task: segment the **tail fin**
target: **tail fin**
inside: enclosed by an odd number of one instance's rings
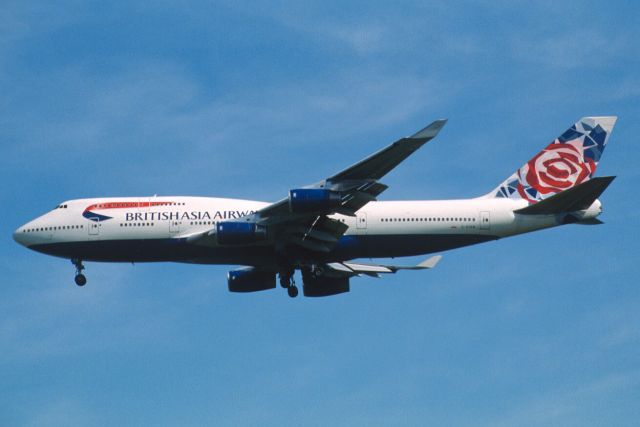
[[[584,117],[572,126],[485,197],[498,197],[518,199],[524,199],[532,203],[536,203],[549,197],[580,184],[592,178],[616,121],[618,117],[612,116],[605,117]]]

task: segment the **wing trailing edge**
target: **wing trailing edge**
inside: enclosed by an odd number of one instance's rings
[[[340,262],[330,263],[326,265],[331,271],[333,275],[346,276],[354,276],[363,274],[376,277],[380,274],[392,274],[402,270],[421,270],[434,268],[442,258],[441,254],[426,259],[416,265],[410,266],[403,266],[376,264],[345,262]]]

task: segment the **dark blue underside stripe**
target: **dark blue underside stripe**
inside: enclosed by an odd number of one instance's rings
[[[199,246],[187,242],[183,239],[141,239],[139,240],[97,240],[78,242],[53,243],[34,245],[30,248],[46,254],[67,258],[77,258],[88,261],[123,262],[142,262],[167,261],[212,264],[241,264],[250,265],[271,264],[275,263],[275,254],[273,246],[252,246],[238,247],[234,246],[214,247]],[[379,258],[409,256],[438,252],[498,239],[496,236],[474,235],[439,234],[437,235],[366,235],[344,236],[335,250],[328,254],[321,254],[310,252],[294,247],[289,248],[292,254],[301,259],[312,259],[316,261],[340,261],[358,258]]]

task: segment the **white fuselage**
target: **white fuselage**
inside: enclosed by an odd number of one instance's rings
[[[269,203],[234,199],[199,197],[145,197],[141,198],[103,198],[71,200],[63,203],[52,211],[29,222],[16,230],[13,237],[20,243],[37,251],[67,258],[100,261],[168,261],[222,264],[270,264],[274,262],[273,246],[268,242],[255,246],[223,246],[210,239],[204,244],[189,244],[189,237],[210,230],[213,234],[217,222],[236,219],[265,207]],[[563,217],[558,215],[520,215],[513,212],[528,205],[526,201],[502,198],[477,198],[460,200],[371,202],[358,211],[356,216],[332,215],[349,226],[335,251],[323,257],[327,260],[343,260],[356,258],[393,257],[431,253],[555,226],[562,224]],[[580,212],[582,218],[593,218],[601,212],[600,204],[597,200],[588,210]]]

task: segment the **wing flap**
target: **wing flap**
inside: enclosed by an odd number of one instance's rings
[[[289,243],[295,244],[309,250],[326,253],[331,251],[337,244],[340,238],[349,227],[341,221],[323,216],[318,216],[310,224],[298,223],[283,225],[280,231],[282,238]]]
[[[393,273],[394,271],[387,266],[379,265],[366,264],[350,263],[345,262],[343,264],[354,272],[361,273]]]
[[[406,266],[386,265],[348,262],[337,262],[326,264],[326,267],[331,270],[333,275],[339,275],[354,276],[362,274],[370,275],[376,277],[380,274],[392,274],[402,270],[421,270],[434,268],[442,258],[441,254],[426,259],[418,264],[413,266]]]

